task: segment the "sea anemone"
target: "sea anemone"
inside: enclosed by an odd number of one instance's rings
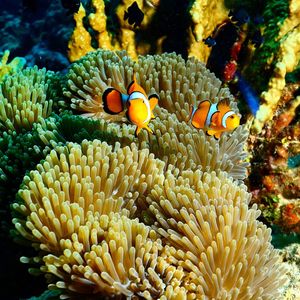
[[[119,142],[113,147],[99,141],[84,141],[80,144],[71,143],[54,149],[38,167],[24,178],[23,186],[19,191],[19,201],[13,204],[14,213],[19,215],[13,221],[18,232],[37,250],[42,250],[34,260],[23,257],[22,262],[39,262],[41,272],[55,275],[49,287],[61,289],[70,298],[73,293],[100,296],[124,295],[133,298],[138,296],[148,299],[186,299],[215,299],[220,298],[237,299],[241,297],[248,299],[273,299],[279,295],[279,288],[285,281],[284,270],[278,263],[278,255],[270,243],[270,230],[256,219],[260,213],[255,206],[248,208],[250,197],[244,186],[229,178],[226,172],[183,171],[179,177],[173,169],[165,170],[165,163],[153,156],[147,149],[139,150],[135,144],[120,149]],[[138,221],[137,216],[146,223]]]
[[[21,131],[23,128],[27,130],[31,129],[33,123],[40,122],[42,118],[48,117],[52,111],[53,100],[49,98],[48,84],[47,82],[49,77],[52,72],[47,73],[46,69],[39,69],[36,67],[28,68],[13,75],[5,77],[0,86],[0,126],[1,130]]]

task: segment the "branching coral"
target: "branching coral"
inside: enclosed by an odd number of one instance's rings
[[[186,171],[179,177],[164,172],[164,163],[150,155],[147,150],[137,150],[136,146],[121,148],[116,144],[114,149],[106,144],[95,140],[91,142],[85,141],[80,145],[71,143],[50,153],[42,164],[24,178],[24,185],[19,192],[20,200],[12,206],[19,217],[13,220],[19,233],[37,249],[44,250],[33,260],[41,265],[41,271],[55,275],[53,287],[61,289],[68,295],[76,294],[113,295],[138,296],[147,299],[200,299],[224,297],[231,300],[241,296],[247,299],[273,299],[277,297],[279,287],[285,282],[284,271],[277,263],[277,254],[270,245],[270,230],[256,220],[259,214],[255,207],[248,208],[249,196],[244,187],[229,179],[226,173],[207,173]],[[146,225],[133,218],[137,212],[136,207],[145,208]],[[31,262],[24,257],[22,262]],[[156,233],[151,228],[151,223]]]
[[[40,122],[42,118],[49,116],[52,111],[53,101],[49,96],[51,93],[48,89],[48,84],[49,78],[52,74],[52,72],[48,72],[44,69],[37,70],[37,66],[33,68],[28,68],[11,76],[6,77],[0,87],[0,125],[3,130],[19,131],[23,128],[29,130],[34,122]]]
[[[102,95],[107,87],[112,86],[125,93],[127,85],[131,82],[134,73],[147,93],[158,92],[160,97],[159,106],[155,111],[159,118],[151,122],[150,126],[154,126],[155,135],[151,136],[145,133],[141,133],[138,139],[141,148],[148,148],[159,158],[181,169],[190,168],[194,170],[201,167],[205,170],[226,170],[233,178],[244,179],[246,170],[245,155],[243,147],[248,132],[242,126],[230,135],[224,135],[219,142],[212,138],[205,136],[204,132],[195,130],[191,124],[187,123],[189,114],[190,105],[196,105],[202,100],[210,99],[217,103],[220,99],[227,98],[231,99],[231,105],[233,110],[237,111],[237,107],[228,89],[220,88],[221,82],[205,68],[202,63],[192,58],[185,62],[181,57],[174,54],[168,54],[152,56],[140,57],[138,63],[134,63],[124,52],[115,53],[101,50],[88,55],[80,61],[72,66],[69,72],[67,85],[64,92],[65,96],[71,99],[73,109],[85,112],[84,116],[89,116],[95,118],[103,118],[110,121],[119,122],[126,121],[123,114],[113,116],[106,114],[103,110]],[[128,125],[129,132],[133,133],[133,125]],[[176,112],[176,116],[171,114]]]
[[[132,59],[137,59],[137,48],[136,34],[134,28],[124,18],[125,11],[131,6],[134,1],[130,0],[126,0],[117,5],[116,9],[111,11],[111,15],[116,15],[120,25],[120,33],[114,36],[107,30],[107,20],[110,16],[106,14],[108,2],[101,0],[91,0],[91,4],[95,11],[88,14],[89,26],[95,31],[96,35],[97,48],[108,50],[118,50],[122,49],[127,51],[129,55]],[[76,22],[76,26],[69,42],[69,58],[71,61],[75,61],[94,49],[91,42],[92,38],[89,32],[84,28],[83,19],[86,15],[86,11],[82,3],[79,10],[74,16]],[[155,11],[155,6],[150,3],[151,1],[138,0],[137,3],[138,7],[144,12],[145,16],[141,25],[143,29],[149,24]]]

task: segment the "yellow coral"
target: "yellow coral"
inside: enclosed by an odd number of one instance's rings
[[[103,0],[92,0],[92,4],[95,9],[95,13],[92,13],[88,16],[89,22],[91,26],[97,33],[97,35],[98,47],[103,49],[112,50],[112,49],[116,50],[116,47],[112,47],[111,41],[111,37],[110,37],[106,27],[106,22],[107,18],[105,12],[105,4]]]
[[[22,69],[26,62],[24,58],[16,57],[9,63],[6,62],[8,62],[8,58],[10,54],[10,52],[11,51],[7,50],[5,51],[4,51],[0,64],[0,82],[2,81],[5,76],[13,73],[17,71]]]
[[[78,12],[74,14],[74,19],[76,23],[76,26],[74,30],[70,40],[68,44],[69,51],[68,54],[70,61],[74,61],[80,58],[85,55],[89,52],[94,50],[94,49],[91,45],[91,37],[89,33],[85,28],[83,24],[83,19],[86,15],[85,9],[84,8],[82,4],[81,4]]]
[[[132,25],[129,24],[127,20],[124,20],[124,14],[127,9],[131,6],[134,0],[125,0],[120,4],[119,4],[116,11],[119,21],[121,25],[121,34],[120,41],[122,50],[126,50],[128,54],[132,59],[137,60],[138,56],[137,49],[137,44],[135,40],[135,31]],[[155,11],[154,7],[150,5],[147,5],[147,1],[142,0],[138,0],[137,3],[139,7],[144,13],[144,18],[141,24],[141,29],[145,29],[150,22]],[[140,46],[140,51],[142,51]]]
[[[95,9],[95,13],[89,14],[88,18],[90,26],[96,31],[97,35],[98,48],[109,50],[126,50],[132,59],[137,60],[138,52],[145,53],[145,49],[149,49],[150,45],[141,43],[138,45],[136,41],[136,35],[132,25],[129,24],[127,20],[124,20],[124,13],[134,1],[132,0],[125,0],[116,7],[116,15],[118,18],[120,25],[120,34],[113,38],[107,30],[107,17],[105,13],[105,1],[101,0],[92,0],[92,4]],[[70,61],[74,61],[80,58],[90,51],[94,50],[91,44],[91,37],[87,30],[83,27],[82,19],[87,15],[83,6],[82,3],[78,12],[73,16],[76,22],[76,26],[69,42],[69,54],[68,54]],[[159,1],[150,1],[138,0],[137,3],[139,7],[144,13],[144,18],[141,25],[142,29],[146,28],[151,21]]]
[[[201,62],[206,62],[210,54],[211,48],[204,44],[203,39],[204,39],[211,35],[216,27],[228,18],[229,10],[225,6],[224,1],[214,0],[210,1],[196,0],[193,4],[190,11],[191,16],[193,23],[194,28],[191,29],[189,35],[190,42],[188,52],[189,56],[194,56],[198,58]]]

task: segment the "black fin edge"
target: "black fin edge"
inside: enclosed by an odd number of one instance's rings
[[[159,102],[160,98],[158,94],[152,94],[148,96],[148,100],[152,99],[150,98],[154,98],[158,99]]]
[[[131,82],[128,86],[127,89],[127,93],[129,96],[129,91],[130,87],[134,84],[135,81],[134,80],[132,81]]]
[[[114,115],[118,114],[123,111],[122,95],[119,91],[114,88],[107,88],[102,95],[103,108],[105,112],[109,114]],[[116,91],[120,94],[122,106],[122,110],[119,112],[114,112],[109,109],[107,103],[107,97],[110,92],[114,90]]]

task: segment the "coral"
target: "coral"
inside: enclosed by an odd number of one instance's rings
[[[285,247],[279,252],[281,259],[286,266],[288,270],[287,275],[289,278],[289,283],[286,290],[284,294],[286,300],[287,299],[298,299],[300,296],[300,279],[300,250],[299,243],[293,243]]]
[[[30,233],[26,232],[19,220],[15,219],[16,228],[26,237],[34,241],[39,241],[41,249],[48,251],[58,252],[65,247],[60,240],[69,240],[73,233],[78,233],[79,227],[88,221],[93,214],[96,219],[102,215],[111,212],[121,213],[123,209],[128,209],[132,214],[134,210],[134,200],[145,192],[148,184],[160,183],[162,177],[157,174],[162,174],[163,163],[154,159],[153,155],[149,155],[149,151],[145,150],[138,152],[135,145],[131,151],[128,146],[121,149],[116,145],[114,151],[106,144],[102,144],[95,139],[93,143],[84,141],[81,146],[70,143],[66,147],[60,146],[56,151],[52,150],[42,165],[38,165],[38,171],[31,171],[30,177],[26,176],[23,181],[27,183],[27,187],[20,190],[18,195],[26,202],[26,206],[15,203],[14,208],[25,216],[29,214],[31,224],[28,228]],[[57,170],[50,179],[49,167]],[[31,190],[40,186],[33,195]],[[48,212],[53,206],[53,214]],[[34,212],[30,213],[33,207],[35,207]],[[49,224],[45,228],[42,224]],[[58,199],[55,194],[60,195]],[[36,201],[38,197],[40,201]]]
[[[11,76],[6,77],[0,86],[0,122],[1,130],[19,131],[23,128],[29,130],[34,122],[41,122],[41,119],[49,116],[52,111],[53,101],[50,97],[51,93],[48,89],[48,83],[53,72],[48,72],[44,69],[37,70],[39,69],[35,67],[33,68],[28,68]]]
[[[242,179],[246,177],[246,169],[245,154],[243,150],[243,145],[247,137],[247,131],[241,126],[231,134],[224,134],[219,141],[206,136],[203,131],[194,129],[188,120],[190,105],[196,105],[200,100],[211,99],[216,102],[224,98],[229,98],[233,110],[237,111],[237,106],[227,88],[221,88],[221,82],[205,68],[203,64],[193,58],[185,62],[181,57],[174,54],[168,54],[152,56],[140,57],[138,63],[134,63],[124,52],[116,53],[101,50],[91,53],[81,60],[73,64],[67,76],[68,80],[63,94],[71,100],[71,107],[78,111],[84,112],[83,116],[104,119],[116,123],[127,122],[123,114],[112,116],[103,112],[102,95],[106,88],[112,86],[126,94],[126,89],[132,78],[134,72],[139,82],[149,94],[155,91],[160,95],[159,107],[154,110],[158,118],[149,123],[154,129],[155,135],[149,135],[143,132],[139,136],[137,141],[141,148],[148,148],[158,157],[182,170],[186,168],[196,169],[201,168],[208,171],[221,169],[226,171],[235,178]],[[124,123],[123,128],[132,135],[134,131],[133,125]]]
[[[254,299],[273,299],[278,296],[279,288],[286,280],[283,276],[284,269],[277,264],[278,256],[270,244],[270,230],[256,220],[260,213],[255,206],[248,208],[250,197],[243,185],[239,185],[223,173],[208,173],[185,171],[179,177],[164,171],[164,163],[145,150],[137,150],[136,146],[121,148],[118,143],[113,147],[95,140],[93,142],[83,141],[81,145],[72,143],[52,151],[40,165],[25,178],[19,193],[19,200],[12,205],[13,209],[18,216],[13,221],[18,232],[37,250],[43,250],[34,258],[22,257],[22,262],[40,264],[40,271],[55,275],[49,287],[61,289],[67,295],[77,294],[112,295],[139,296],[149,299],[169,299],[178,295],[192,299],[201,299],[219,297]],[[146,225],[135,219],[135,214],[147,216]]]
[[[280,31],[280,27],[289,15],[289,3],[286,1],[271,0],[266,2],[262,15],[264,19],[264,30],[263,34],[264,42],[261,47],[256,49],[251,63],[249,63],[246,71],[247,77],[251,83],[256,89],[259,92],[266,90],[268,85],[268,81],[272,72],[273,67],[272,62],[275,60],[276,54],[280,45],[280,41],[278,37]],[[261,74],[260,76],[256,76],[257,74]]]
[[[194,56],[198,58],[201,62],[207,62],[211,49],[202,41],[212,34],[215,28],[220,24],[229,18],[228,17],[229,9],[225,7],[225,2],[216,0],[207,2],[207,1],[196,0],[192,5],[190,11],[191,17],[193,24],[190,30],[190,36],[189,51],[189,56]]]
[[[100,215],[97,228],[88,228],[88,226],[81,226],[81,231],[79,232],[78,241],[74,241],[64,252],[64,254],[58,257],[51,255],[44,257],[45,265],[45,270],[62,277],[63,281],[56,283],[57,287],[68,289],[78,294],[97,294],[110,296],[115,295],[123,295],[130,297],[137,295],[146,299],[156,299],[163,291],[166,285],[160,276],[168,277],[168,281],[172,284],[172,277],[175,277],[179,271],[174,274],[175,268],[166,263],[161,256],[162,244],[153,230],[141,223],[136,219],[132,220],[118,214],[112,214],[108,215]],[[84,278],[85,283],[80,285],[75,282],[80,281]]]
[[[129,55],[132,59],[137,59],[138,54],[137,49],[136,33],[132,26],[124,18],[124,13],[133,2],[132,0],[126,0],[119,3],[114,11],[111,11],[111,14],[115,14],[120,27],[120,31],[118,35],[114,35],[107,30],[108,16],[106,14],[108,3],[102,0],[91,0],[91,6],[96,10],[88,15],[89,24],[96,34],[96,38],[97,48],[108,50],[118,50],[122,49],[127,51]],[[95,50],[92,46],[92,37],[88,31],[85,28],[83,24],[83,19],[86,15],[85,7],[81,4],[79,12],[74,15],[76,26],[69,42],[69,58],[72,62],[80,58],[89,52]],[[144,12],[145,16],[141,25],[142,29],[147,27],[150,22],[155,11],[155,6],[151,5],[150,1],[137,0],[138,7]]]
[[[16,57],[9,63],[7,63],[10,52],[11,51],[7,50],[5,51],[4,51],[0,64],[0,82],[4,80],[2,79],[7,75],[14,73],[22,69],[26,62],[26,61],[24,58]]]
[[[250,190],[253,194],[253,201],[259,204],[264,216],[268,223],[278,224],[282,230],[289,232],[293,231],[299,232],[299,220],[297,214],[299,208],[300,190],[300,180],[299,165],[295,162],[299,153],[299,114],[297,114],[297,106],[299,109],[300,97],[296,95],[299,88],[299,83],[289,83],[283,90],[275,115],[272,121],[268,121],[259,135],[255,134],[250,136],[248,143],[248,149],[252,156],[251,161],[251,169],[249,179],[249,184]]]
[[[81,4],[78,12],[74,14],[74,19],[76,23],[76,26],[74,30],[70,40],[68,44],[69,51],[68,54],[70,61],[74,61],[85,55],[89,52],[95,49],[91,46],[91,37],[87,30],[85,28],[83,24],[83,19],[86,15],[86,13],[82,4]]]
[[[266,242],[270,240],[270,230],[264,225],[256,220],[260,213],[255,206],[249,209],[248,204],[250,198],[244,187],[238,187],[224,174],[193,172],[187,171],[177,183],[172,177],[166,180],[164,186],[156,186],[147,198],[149,210],[157,221],[155,228],[168,242],[171,247],[167,249],[172,257],[172,261],[175,265],[182,266],[188,273],[187,278],[183,278],[187,290],[192,299],[214,299],[221,298],[238,299],[244,297],[248,299],[255,299],[261,297],[268,299],[275,299],[280,295],[275,293],[270,283],[281,282],[281,271],[264,270],[270,273],[261,274],[261,264],[270,265],[278,260],[278,256],[274,254],[271,246]],[[269,276],[273,277],[268,283],[264,280]]]
[[[299,44],[300,36],[300,5],[298,1],[290,1],[290,16],[285,21],[280,29],[278,39],[281,40],[277,54],[276,61],[274,64],[274,70],[271,78],[269,82],[267,91],[263,92],[261,96],[263,102],[259,108],[251,130],[259,132],[267,121],[272,119],[276,110],[276,108],[281,97],[283,90],[286,85],[285,77],[287,73],[292,72],[298,65],[300,58],[300,48]]]

